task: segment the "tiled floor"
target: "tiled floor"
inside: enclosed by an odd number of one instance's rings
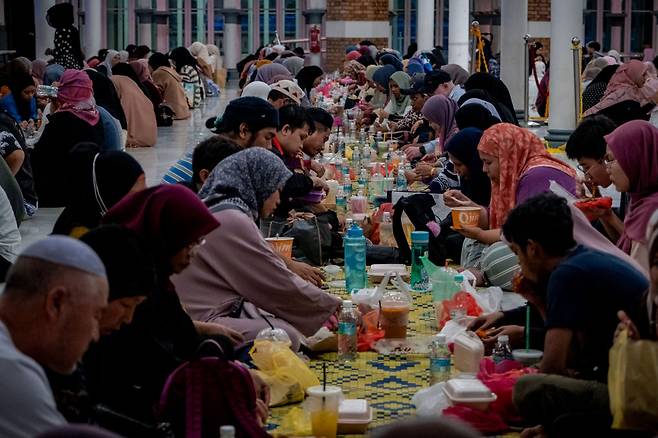
[[[227,90],[220,98],[208,98],[199,109],[193,111],[193,118],[183,121],[176,121],[172,127],[158,127],[158,140],[156,146],[151,148],[140,148],[128,149],[129,153],[137,159],[145,170],[148,185],[151,186],[159,184],[161,177],[167,169],[187,151],[211,134],[205,126],[205,122],[209,117],[221,114],[229,101],[236,96],[236,90]],[[50,233],[56,220],[62,209],[52,208],[41,208],[34,217],[22,223],[20,229],[23,238],[22,248]]]

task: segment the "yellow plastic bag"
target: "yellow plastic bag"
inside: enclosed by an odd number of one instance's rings
[[[282,419],[279,426],[272,434],[276,437],[303,437],[312,435],[312,425],[309,412],[299,407],[293,407]]]
[[[658,343],[646,340],[634,341],[628,339],[625,329],[619,336],[610,351],[609,356],[608,389],[614,429],[658,430]]]
[[[267,340],[256,340],[249,353],[261,376],[270,387],[271,397],[270,406],[278,406],[301,401],[304,399],[306,388],[321,384],[313,372],[286,344]]]

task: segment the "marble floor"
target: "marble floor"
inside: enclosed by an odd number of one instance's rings
[[[185,153],[211,134],[205,126],[205,121],[212,116],[216,116],[221,114],[229,101],[235,97],[237,93],[235,89],[229,89],[219,97],[210,98],[203,102],[200,108],[194,110],[191,118],[183,121],[175,121],[172,127],[159,127],[157,144],[151,148],[133,148],[126,150],[139,161],[145,171],[148,186],[153,186],[159,184],[161,178],[168,168]],[[40,208],[32,219],[21,222],[22,248],[49,234],[52,230],[54,224],[62,209],[58,208]]]

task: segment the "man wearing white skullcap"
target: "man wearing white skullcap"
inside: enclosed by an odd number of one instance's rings
[[[91,342],[99,337],[99,321],[107,304],[109,288],[103,263],[93,250],[82,242],[63,236],[50,236],[27,247],[20,255],[8,273],[5,291],[0,297],[0,405],[0,437],[32,437],[66,422],[56,408],[52,393],[42,366],[63,374],[71,373]]]

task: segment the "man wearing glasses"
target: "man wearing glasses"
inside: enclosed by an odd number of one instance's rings
[[[595,197],[599,195],[599,188],[607,188],[612,184],[606,169],[605,157],[606,153],[606,144],[604,136],[612,132],[617,126],[612,120],[603,115],[594,115],[584,118],[570,137],[566,145],[566,153],[569,158],[578,162],[577,168],[584,175],[584,183]],[[592,214],[599,220],[610,240],[616,242],[623,232],[623,220],[628,202],[628,197],[627,193],[621,193],[621,200],[618,210],[600,208],[592,210]]]

